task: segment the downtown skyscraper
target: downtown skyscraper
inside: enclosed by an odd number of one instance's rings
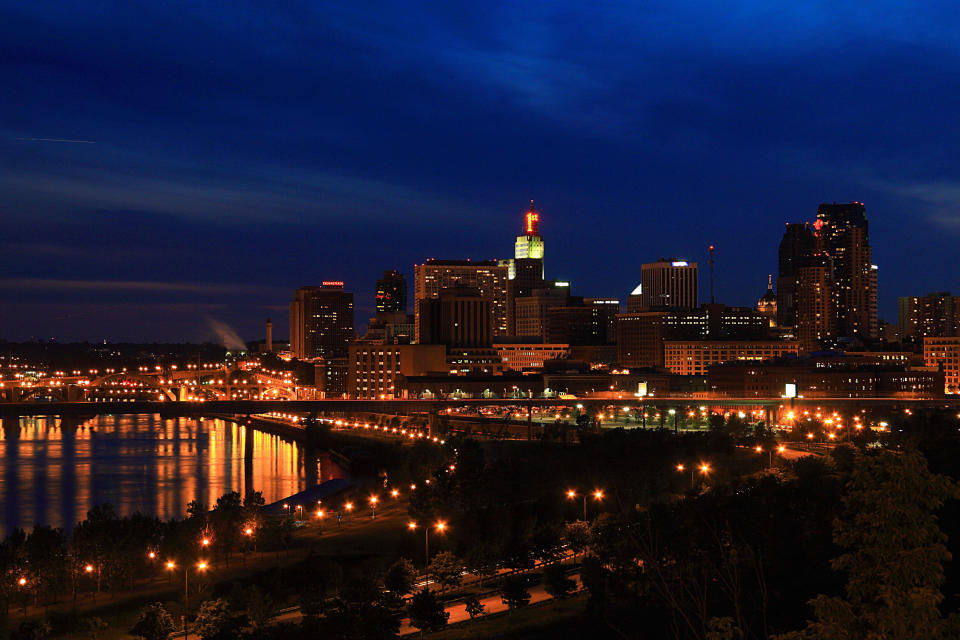
[[[779,266],[777,284],[777,316],[780,327],[793,327],[802,349],[809,351],[832,346],[842,340],[858,339],[867,344],[878,339],[877,291],[878,269],[872,262],[868,223],[863,203],[853,202],[846,204],[822,204],[818,207],[816,220],[812,223],[788,223],[779,248]]]
[[[865,205],[859,201],[846,204],[821,204],[818,208],[816,220],[813,224],[820,250],[832,258],[833,264],[837,336],[873,341],[878,337],[878,328],[876,266],[872,264],[872,253],[869,241],[869,226],[865,213]]]

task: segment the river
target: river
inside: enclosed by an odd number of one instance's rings
[[[212,507],[218,497],[234,489],[241,492],[262,491],[267,504],[344,474],[327,456],[314,456],[296,444],[270,434],[219,419],[165,418],[156,415],[100,416],[73,428],[62,429],[56,418],[22,418],[16,426],[0,431],[0,538],[16,526],[30,528],[37,523],[69,528],[84,518],[89,507],[110,502],[121,516],[139,512],[165,519],[183,516],[190,501],[197,499]]]

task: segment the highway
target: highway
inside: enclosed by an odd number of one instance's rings
[[[451,407],[515,407],[521,410],[537,407],[570,407],[579,404],[585,407],[636,407],[641,405],[653,408],[681,408],[704,406],[714,409],[754,408],[775,410],[787,406],[795,409],[825,406],[833,410],[855,410],[875,408],[908,408],[912,410],[939,408],[960,409],[960,395],[934,399],[866,398],[704,398],[682,397],[569,398],[471,399],[401,399],[379,400],[353,399],[293,400],[132,401],[126,402],[21,402],[0,403],[0,418],[32,416],[88,416],[109,414],[120,415],[158,413],[166,415],[200,415],[205,413],[260,414],[273,411],[304,414],[334,412],[413,413],[437,413]]]

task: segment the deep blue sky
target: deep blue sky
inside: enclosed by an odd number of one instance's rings
[[[211,337],[210,318],[231,324],[245,340],[261,336],[263,318],[273,315],[277,336],[286,336],[286,306],[294,287],[342,278],[357,295],[357,326],[371,314],[374,282],[380,271],[397,267],[411,276],[413,264],[427,257],[508,258],[528,200],[534,197],[542,213],[548,276],[571,280],[575,294],[625,297],[638,281],[640,263],[664,255],[705,262],[706,245],[717,244],[719,298],[731,304],[753,304],[765,288],[785,221],[811,220],[820,201],[865,201],[880,278],[881,318],[894,321],[896,296],[960,288],[956,248],[960,242],[960,21],[954,3],[816,2],[564,2],[403,3],[315,2],[1,1],[0,6],[0,339],[200,340]]]

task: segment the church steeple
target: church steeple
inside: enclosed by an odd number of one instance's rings
[[[776,295],[773,289],[772,280],[772,273],[768,277],[768,288],[766,292],[758,301],[756,306],[756,310],[768,318],[770,327],[774,327],[776,323],[777,299]]]

